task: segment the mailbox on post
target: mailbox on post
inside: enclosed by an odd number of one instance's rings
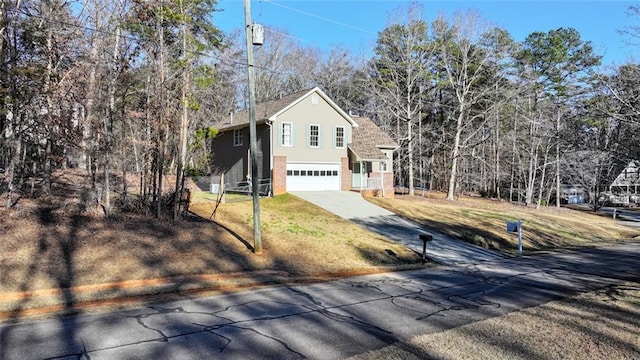
[[[506,224],[506,230],[507,232],[512,233],[517,232],[518,236],[518,254],[522,256],[522,222],[523,221],[520,220],[516,221],[507,221]]]
[[[433,240],[433,236],[430,234],[420,234],[419,237],[423,242],[422,262],[422,264],[425,264],[426,262],[426,253],[427,243]]]

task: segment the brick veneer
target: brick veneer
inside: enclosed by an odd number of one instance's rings
[[[273,156],[273,170],[272,179],[273,195],[280,195],[286,193],[286,162],[287,160],[286,156]]]
[[[347,191],[351,190],[352,186],[352,172],[349,168],[349,161],[348,157],[342,157],[341,160],[341,190],[343,191]]]
[[[384,174],[383,172],[383,177],[384,197],[387,198],[394,198],[394,186],[393,182],[394,178],[393,176],[393,172],[385,172]]]
[[[384,198],[394,198],[393,173],[391,172],[383,172],[383,178]],[[363,190],[362,192],[363,196],[378,197],[383,195],[377,190]],[[380,178],[380,172],[372,172],[368,174],[370,178],[374,179],[375,178]]]

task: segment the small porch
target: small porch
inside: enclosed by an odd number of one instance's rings
[[[356,158],[351,161],[349,165],[351,173],[351,189],[362,193],[368,196],[385,197],[393,197],[393,174],[387,170],[387,159],[371,160],[360,160]]]
[[[362,190],[369,189],[367,190],[382,189],[383,187],[383,178],[378,176],[376,177],[372,177],[372,170],[373,166],[371,161],[366,161],[362,162],[354,162],[351,164],[352,176],[352,189],[357,190]]]
[[[360,191],[363,196],[373,196],[394,198],[393,158],[394,151],[400,146],[394,141],[368,118],[363,117],[355,119],[358,124],[353,130],[353,141],[348,146],[348,163],[351,180],[351,186],[352,190]]]

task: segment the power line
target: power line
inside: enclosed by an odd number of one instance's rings
[[[88,32],[92,32],[96,34],[101,34],[100,39],[106,39],[107,36],[115,37],[117,36],[123,39],[135,42],[141,39],[133,35],[113,32],[114,31],[100,29],[92,26],[81,25],[77,23],[61,20],[62,19],[48,17],[32,13],[20,8],[21,9],[12,9],[8,12],[16,12],[28,17],[39,19],[51,23],[55,23],[67,27],[76,28]],[[246,68],[247,66],[243,61],[232,61],[225,60],[219,55],[213,52],[205,53],[198,51],[187,51],[187,53],[194,55],[198,55],[210,58],[216,60],[219,64],[234,67]],[[301,41],[307,42],[309,41],[284,33],[269,28],[264,29],[269,32]],[[275,74],[280,75],[286,75],[286,73],[255,64],[255,68]],[[270,0],[263,0],[272,3]]]
[[[332,19],[294,8],[281,4],[271,0],[263,0],[264,2],[292,11],[309,16],[315,18],[328,22],[332,23],[348,28],[372,35],[377,35],[377,33],[366,29],[361,28]]]
[[[287,33],[279,32],[269,27],[265,27],[265,31],[270,33],[279,35],[285,37],[297,40],[302,42],[306,42],[315,43],[311,41],[310,41],[291,35]]]

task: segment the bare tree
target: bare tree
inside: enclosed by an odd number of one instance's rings
[[[441,58],[440,66],[444,69],[446,81],[454,95],[456,107],[452,113],[455,123],[455,129],[451,154],[451,165],[448,185],[447,200],[453,200],[457,179],[458,164],[463,146],[473,145],[486,140],[489,135],[486,131],[486,116],[496,104],[489,101],[496,88],[490,79],[499,80],[502,76],[497,73],[501,70],[498,66],[502,49],[510,40],[506,32],[495,30],[483,23],[477,14],[469,13],[463,15],[456,15],[455,22],[451,25],[443,18],[437,19],[434,23],[434,30],[438,45],[438,53]]]
[[[421,112],[423,91],[430,85],[429,76],[430,63],[433,59],[433,43],[429,41],[428,24],[424,21],[415,18],[415,9],[411,9],[406,24],[397,23],[390,25],[380,33],[375,50],[375,55],[371,63],[372,68],[370,73],[372,86],[373,96],[386,110],[388,114],[387,120],[396,124],[395,140],[402,145],[406,154],[406,163],[402,164],[404,160],[400,159],[397,169],[406,168],[409,194],[414,196],[414,160],[415,142],[414,125],[419,121],[418,116]]]

